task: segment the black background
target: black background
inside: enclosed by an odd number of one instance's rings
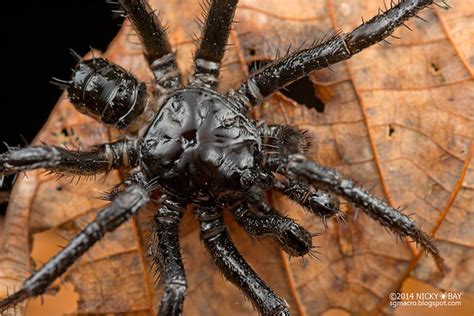
[[[74,48],[81,56],[88,52],[90,46],[103,51],[119,29],[123,19],[112,11],[118,7],[101,0],[57,0],[37,1],[10,1],[8,9],[2,8],[0,21],[1,61],[0,118],[0,140],[11,145],[24,145],[25,141],[30,142],[43,125],[62,91],[57,87],[49,83],[52,77],[68,79],[76,62],[69,52],[69,48]],[[0,145],[0,152],[6,149],[4,145]]]

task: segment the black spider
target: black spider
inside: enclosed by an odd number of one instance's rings
[[[393,30],[434,2],[427,0],[413,0],[401,1],[347,34],[336,33],[324,41],[273,62],[253,74],[237,89],[222,95],[214,91],[218,83],[219,70],[238,0],[211,0],[200,45],[195,54],[195,70],[188,87],[182,87],[173,52],[158,18],[144,0],[119,0],[120,4],[135,28],[142,42],[146,58],[154,75],[152,96],[148,95],[144,84],[120,67],[100,58],[84,60],[77,56],[79,62],[70,81],[65,82],[70,99],[79,111],[120,129],[139,130],[137,137],[97,146],[90,151],[72,151],[48,145],[14,149],[0,155],[0,176],[42,167],[58,174],[90,175],[121,167],[129,167],[132,175],[108,194],[112,202],[61,251],[25,281],[22,288],[0,302],[0,312],[28,298],[44,293],[48,286],[106,233],[114,230],[137,212],[139,208],[148,202],[153,191],[159,189],[162,194],[161,205],[156,211],[152,255],[160,270],[164,291],[158,315],[181,315],[187,285],[179,245],[179,225],[186,206],[191,203],[200,224],[202,240],[225,277],[239,287],[262,315],[289,315],[288,305],[267,286],[244,260],[230,239],[222,219],[223,208],[230,209],[236,221],[252,236],[273,236],[290,256],[302,256],[313,252],[312,235],[291,219],[281,215],[267,204],[264,197],[266,190],[278,190],[323,219],[340,215],[338,194],[362,209],[371,217],[401,236],[408,236],[418,243],[442,265],[438,250],[429,237],[410,218],[373,196],[333,169],[326,168],[306,158],[305,151],[309,144],[302,130],[285,125],[268,125],[252,121],[247,115],[253,106],[260,104],[266,97],[311,72],[342,61],[389,36]]]

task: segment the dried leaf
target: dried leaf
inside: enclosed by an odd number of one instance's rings
[[[226,218],[234,241],[253,267],[289,304],[294,314],[311,315],[338,310],[362,315],[395,312],[388,305],[390,293],[398,291],[408,278],[448,291],[461,291],[466,296],[474,297],[474,234],[472,229],[474,205],[474,163],[472,159],[474,130],[474,89],[473,8],[467,1],[459,2],[449,12],[436,8],[421,13],[429,23],[418,20],[408,22],[413,31],[400,27],[390,45],[375,46],[336,66],[310,75],[315,95],[325,103],[324,113],[308,109],[282,94],[276,94],[254,112],[255,117],[269,122],[295,125],[309,130],[313,141],[312,159],[349,175],[397,208],[403,206],[423,228],[435,237],[448,266],[447,275],[442,279],[431,258],[422,255],[413,245],[398,241],[361,212],[357,217],[350,216],[347,224],[331,222],[326,230],[320,221],[279,195],[273,194],[273,204],[313,232],[325,232],[314,240],[325,254],[321,262],[296,258],[289,261],[276,244],[266,240],[253,241],[230,219]],[[262,1],[242,0],[237,11],[235,28],[230,37],[231,46],[226,54],[220,89],[235,87],[246,77],[250,63],[274,59],[277,50],[285,52],[291,43],[294,47],[340,29],[348,32],[360,23],[360,15],[367,19],[376,13],[382,1],[295,1],[289,6],[286,2],[271,0]],[[105,203],[94,198],[120,180],[118,173],[77,183],[59,182],[35,171],[16,183],[10,204],[0,266],[0,289],[19,287],[22,279],[30,274],[28,221],[31,234],[53,229],[68,238],[78,232]],[[109,235],[68,271],[64,281],[73,284],[78,300],[76,313],[105,313],[150,314],[159,301],[162,290],[155,289],[145,252],[154,206],[150,206],[136,218]],[[256,314],[251,305],[234,286],[224,280],[212,263],[200,242],[196,223],[189,211],[181,228],[183,253],[189,286],[185,306],[186,315]],[[67,101],[60,101],[37,139],[54,144],[79,144],[84,147],[114,139],[117,133],[77,113]],[[201,11],[196,1],[154,1],[151,5],[159,10],[162,18],[170,27],[171,42],[177,49],[180,70],[189,74],[194,46],[191,34],[200,32],[192,20]],[[131,42],[129,25],[125,26],[108,49],[107,58],[125,67],[144,80],[151,78],[138,47]],[[66,137],[59,132],[66,129],[72,131]],[[28,308],[27,314],[34,315],[37,311]],[[449,309],[461,313],[466,309]]]

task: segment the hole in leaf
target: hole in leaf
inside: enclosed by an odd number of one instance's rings
[[[30,315],[59,315],[72,314],[76,311],[78,306],[79,294],[70,282],[57,279],[48,289],[43,298],[37,297],[28,302],[27,310],[25,314]],[[63,236],[64,232],[57,229],[50,229],[33,235],[33,246],[31,251],[31,255],[34,261],[38,263],[47,261],[58,252],[58,247],[62,248],[67,245],[67,240]]]
[[[438,72],[439,71],[439,67],[434,63],[431,63],[431,66],[434,72]]]
[[[390,138],[395,131],[394,127],[392,127],[394,126],[390,124],[389,127],[388,135]]]
[[[69,137],[69,131],[65,128],[64,127],[61,131],[61,134],[67,137],[68,135]]]
[[[294,100],[298,103],[305,105],[309,108],[314,108],[318,112],[323,113],[325,105],[315,94],[313,83],[309,79],[308,77],[304,77],[292,83],[280,91],[286,96]]]
[[[315,91],[314,85],[308,77],[303,77],[280,90],[285,96],[292,99],[298,103],[304,105],[310,109],[314,108],[317,112],[322,113],[324,112],[325,105],[323,101],[316,96]],[[273,60],[256,60],[248,63],[248,69],[250,73],[255,73]]]

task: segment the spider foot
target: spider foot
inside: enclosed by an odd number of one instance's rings
[[[258,237],[267,236],[275,238],[279,243],[282,249],[290,256],[303,256],[311,252],[313,248],[312,239],[312,235],[290,218],[281,215],[269,207],[265,212],[253,212],[246,203],[243,203],[230,209],[236,221],[249,235]]]
[[[187,287],[185,279],[184,281],[174,281],[176,282],[166,284],[162,298],[159,310],[158,315],[162,316],[175,315],[182,315],[184,298],[185,298],[186,289]]]
[[[162,316],[175,315],[181,315],[183,310],[183,304],[187,287],[185,272],[180,251],[179,236],[179,227],[185,207],[184,204],[172,200],[165,197],[161,205],[155,214],[155,223],[154,232],[150,249],[156,266],[156,271],[160,273],[158,281],[164,286],[164,292],[161,301],[158,315]]]

